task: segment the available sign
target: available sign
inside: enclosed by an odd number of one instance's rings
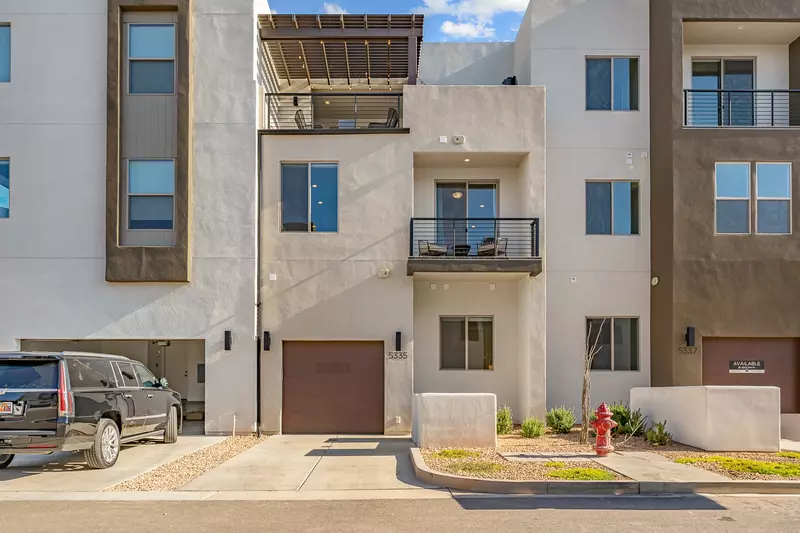
[[[729,373],[756,373],[761,374],[765,373],[765,364],[763,360],[748,360],[744,361],[740,360],[733,360],[729,362]]]

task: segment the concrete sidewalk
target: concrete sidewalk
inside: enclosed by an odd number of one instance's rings
[[[269,439],[199,477],[180,489],[182,491],[204,491],[208,492],[231,491],[336,491],[359,490],[401,490],[434,488],[417,480],[409,456],[409,449],[414,445],[408,437],[316,435],[278,435]]]

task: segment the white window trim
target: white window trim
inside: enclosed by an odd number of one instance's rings
[[[642,64],[640,56],[618,55],[586,55],[584,65],[584,91],[588,90],[588,81],[586,65],[589,59],[606,59],[610,60],[611,105],[611,109],[588,109],[588,101],[585,101],[585,111],[590,112],[637,112],[641,111],[641,72]],[[614,59],[636,59],[638,63],[638,69],[639,79],[637,85],[639,94],[637,95],[638,105],[638,109],[614,109]],[[585,94],[584,99],[587,99],[588,94]]]
[[[127,70],[127,85],[126,89],[127,95],[136,96],[168,96],[177,94],[177,57],[177,26],[175,23],[145,22],[127,23],[127,40],[126,44]],[[131,48],[131,34],[130,29],[136,26],[172,26],[174,29],[174,34],[176,40],[173,54],[171,58],[154,58],[140,57],[132,58],[130,54]],[[143,62],[145,61],[156,62],[170,62],[173,64],[172,81],[172,92],[168,93],[147,93],[131,92],[131,86],[132,81],[131,72],[131,62]]]
[[[714,235],[727,236],[734,236],[751,235],[753,230],[752,217],[752,182],[753,166],[751,161],[729,161],[727,162],[715,162],[713,181],[714,187]],[[730,233],[726,232],[722,233],[718,231],[717,208],[717,201],[731,200],[740,201],[746,200],[748,203],[748,214],[747,218],[748,226],[748,231],[745,233]],[[749,165],[748,182],[748,194],[746,198],[742,197],[721,197],[718,195],[717,178],[717,171],[718,167],[723,165],[735,165],[740,166],[745,165]]]
[[[496,345],[497,336],[495,326],[495,319],[494,315],[485,315],[474,314],[470,315],[439,315],[439,370],[449,372],[493,372],[496,367],[495,361]],[[492,325],[492,368],[471,369],[468,367],[469,363],[469,356],[468,325],[470,319],[482,319],[482,321],[490,321]],[[442,319],[464,319],[465,336],[464,369],[452,368],[442,368],[442,344],[441,339]]]
[[[771,161],[773,162],[756,162],[753,164],[754,184],[754,189],[753,194],[755,195],[754,214],[755,234],[765,236],[784,236],[793,234],[793,223],[792,210],[793,206],[792,191],[792,181],[793,167],[791,162]],[[779,165],[784,166],[788,165],[789,169],[789,197],[760,197],[758,194],[758,167],[761,165]],[[763,233],[758,231],[758,207],[759,201],[780,201],[784,202],[788,201],[788,220],[789,224],[788,233]]]
[[[127,174],[125,186],[125,200],[127,203],[127,212],[126,231],[137,232],[175,232],[175,216],[177,207],[175,190],[177,174],[177,160],[170,158],[137,158],[127,160]],[[174,163],[173,168],[173,193],[169,194],[159,193],[130,193],[130,183],[131,179],[130,168],[132,162],[139,162],[142,161],[170,161]],[[171,197],[173,205],[172,216],[172,228],[168,229],[147,229],[131,228],[131,215],[130,200],[134,197]]]
[[[586,184],[591,183],[611,183],[611,206],[610,217],[611,233],[590,233],[586,232],[587,221],[588,213],[585,206],[588,202],[588,197],[586,185],[584,187],[584,213],[585,217],[584,222],[584,229],[586,236],[595,237],[640,237],[642,233],[641,216],[641,191],[642,189],[641,180],[625,179],[611,179],[591,178],[586,180]],[[635,183],[638,185],[639,205],[639,212],[637,218],[638,233],[614,233],[614,182],[629,183]]]
[[[280,218],[278,225],[281,234],[302,235],[334,235],[340,233],[339,203],[340,179],[340,167],[338,161],[279,161],[279,173],[281,186],[280,197]],[[336,221],[336,231],[327,231],[323,232],[315,231],[311,231],[311,227],[312,219],[311,215],[312,203],[312,196],[311,169],[312,165],[335,165],[337,169],[336,190],[337,198]],[[284,165],[306,165],[307,169],[308,210],[307,215],[307,231],[287,231],[283,230],[283,178],[282,170]]]
[[[610,328],[610,357],[611,369],[590,369],[591,372],[626,372],[630,373],[642,371],[641,356],[641,318],[637,316],[626,316],[586,316],[584,322],[584,339],[586,339],[588,332],[588,320],[606,320]],[[637,335],[637,344],[636,348],[637,362],[637,370],[616,370],[614,358],[615,354],[615,342],[614,321],[618,319],[636,319]],[[590,338],[590,348],[593,344],[594,340]],[[592,334],[594,337],[595,333],[593,330]]]

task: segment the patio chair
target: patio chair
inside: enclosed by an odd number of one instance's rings
[[[508,238],[502,238],[496,239],[493,237],[486,237],[478,247],[478,256],[484,257],[497,256],[507,256],[507,250]]]
[[[420,240],[418,243],[419,249],[419,253],[421,257],[434,257],[443,256],[447,255],[447,245],[438,244],[425,240]]]
[[[384,128],[391,129],[399,127],[399,115],[396,109],[390,108],[388,112],[387,119],[385,122],[380,123],[374,122],[368,124],[368,128]]]
[[[308,129],[312,129],[312,125],[311,127],[306,120],[302,109],[296,112],[295,117],[295,121],[298,128],[302,130]],[[322,129],[325,127],[321,124],[313,124],[313,129]]]

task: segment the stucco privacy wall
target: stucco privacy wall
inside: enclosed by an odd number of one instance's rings
[[[288,340],[383,340],[387,350],[393,349],[395,331],[403,332],[403,348],[413,355],[406,361],[386,361],[385,384],[385,432],[410,432],[414,337],[414,279],[405,275],[409,246],[409,221],[413,214],[414,193],[413,154],[420,152],[513,152],[530,154],[523,179],[531,199],[531,211],[544,213],[543,175],[544,171],[544,89],[532,87],[487,87],[409,86],[404,89],[404,126],[411,128],[408,134],[318,135],[262,135],[262,251],[263,285],[261,289],[263,329],[272,334],[272,349],[262,354],[262,428],[267,431],[280,431],[282,395],[282,342]],[[290,234],[280,233],[280,163],[290,161],[327,161],[339,164],[338,233]],[[439,144],[439,136],[465,135],[468,141],[464,145]],[[390,268],[391,276],[385,280],[377,277],[380,268]],[[529,113],[519,114],[517,109],[528,109]],[[543,290],[537,302],[543,301]]]
[[[780,451],[780,389],[776,387],[677,387],[635,388],[630,391],[630,405],[632,409],[640,409],[650,422],[666,421],[668,430],[676,441],[708,451],[756,451],[775,452]]]
[[[547,203],[549,207],[547,221],[547,404],[579,407],[580,400],[586,317],[639,317],[639,371],[594,371],[592,377],[594,403],[626,400],[631,387],[649,385],[649,301],[650,285],[649,242],[649,80],[648,0],[610,0],[583,2],[568,0],[532,0],[518,35],[515,63],[519,80],[547,86]],[[640,182],[639,236],[585,235],[585,185],[587,180],[630,180]],[[640,66],[639,111],[587,111],[585,107],[585,62],[587,56],[611,56],[638,57]],[[632,164],[627,164],[628,153],[632,154]]]
[[[18,349],[19,339],[136,338],[205,339],[206,351],[206,407],[206,431],[230,432],[234,413],[238,413],[236,427],[254,429],[255,413],[254,269],[255,241],[254,209],[256,164],[254,56],[255,24],[252,0],[193,0],[194,66],[193,241],[192,284],[110,284],[105,282],[105,169],[107,0],[38,0],[34,2],[0,0],[0,19],[12,23],[12,82],[0,85],[0,156],[11,158],[11,218],[0,221],[0,301],[16,303],[0,306],[0,349]],[[233,350],[223,350],[224,330],[233,330]],[[63,31],[68,19],[70,31]]]
[[[514,43],[496,42],[471,42],[469,43],[425,43],[421,50],[419,69],[419,78],[425,85],[498,85],[506,78],[514,75]]]
[[[494,394],[413,394],[413,419],[412,438],[419,448],[448,448],[457,447],[480,448],[495,447],[497,442],[496,417],[498,403]]]

